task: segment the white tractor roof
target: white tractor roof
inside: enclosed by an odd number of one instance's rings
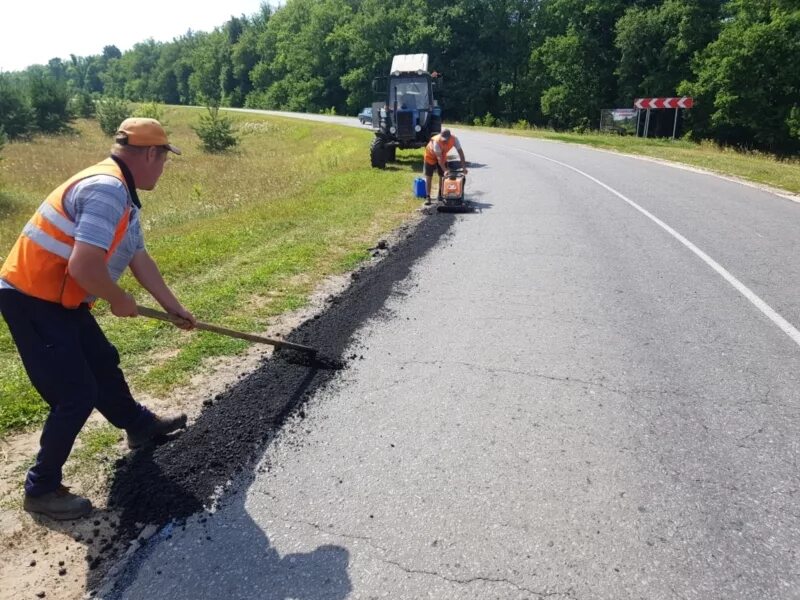
[[[393,58],[390,71],[391,74],[400,73],[405,73],[422,71],[427,73],[428,69],[428,54],[409,54],[407,55],[395,55]]]

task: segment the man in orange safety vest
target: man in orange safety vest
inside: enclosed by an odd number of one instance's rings
[[[62,483],[62,469],[77,436],[95,407],[110,423],[127,432],[128,446],[135,449],[186,426],[187,415],[157,416],[134,400],[119,365],[119,354],[101,330],[90,310],[96,298],[105,299],[116,317],[137,317],[137,302],[115,282],[128,266],[137,280],[167,312],[182,318],[182,328],[191,329],[196,323],[194,316],[183,307],[164,281],[157,266],[144,247],[139,217],[140,201],[136,190],[152,190],[161,176],[169,152],[181,154],[169,141],[163,127],[155,119],[125,119],[118,129],[110,157],[68,179],[48,195],[25,226],[0,270],[0,311],[7,324],[31,382],[50,408],[40,439],[40,450],[26,477],[24,509],[62,521],[86,516],[92,511],[91,501],[70,492]]]
[[[426,182],[426,204],[430,204],[431,200],[431,189],[432,179],[434,172],[438,173],[440,187],[442,178],[448,174],[447,155],[454,147],[460,157],[462,173],[467,174],[465,156],[459,141],[448,129],[444,129],[437,135],[432,137],[425,149],[424,162],[424,171]]]

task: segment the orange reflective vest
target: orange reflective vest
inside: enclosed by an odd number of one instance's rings
[[[439,162],[434,150],[434,143],[437,142],[442,150],[444,160],[446,160],[447,155],[454,146],[456,141],[455,136],[451,135],[447,141],[441,139],[440,135],[436,135],[431,139],[426,147],[424,159],[426,163],[433,165]]]
[[[67,192],[79,181],[95,175],[110,175],[120,180],[127,187],[124,176],[119,166],[109,158],[76,174],[50,193],[25,226],[0,270],[0,277],[24,294],[44,300],[59,303],[68,308],[77,308],[88,295],[69,274],[67,266],[74,244],[75,224],[63,209],[63,200]],[[106,263],[126,235],[131,210],[129,205],[118,223],[111,246],[106,253]]]

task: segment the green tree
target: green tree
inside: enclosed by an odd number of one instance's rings
[[[441,45],[433,42],[437,37],[444,38],[445,30],[430,25],[431,12],[437,10],[430,7],[423,0],[411,0],[401,3],[387,4],[378,0],[363,0],[348,19],[341,20],[327,37],[329,51],[334,57],[338,72],[336,76],[343,95],[344,106],[337,106],[341,112],[354,112],[376,99],[376,95],[372,90],[373,79],[377,77],[387,77],[393,54],[427,52],[433,58],[432,67],[442,70],[438,60],[440,54],[437,49]]]
[[[164,120],[163,115],[164,113],[162,105],[156,102],[146,102],[137,107],[133,114],[134,117],[138,117],[154,119],[161,122],[164,126]]]
[[[787,0],[739,0],[732,2],[720,35],[698,58],[694,65],[695,80],[686,82],[679,91],[696,97],[695,107],[690,114],[692,133],[695,137],[712,137],[724,143],[765,149],[773,152],[790,153],[800,149],[797,123],[800,92],[800,70],[794,65],[800,49],[800,10],[795,2]]]
[[[583,126],[599,119],[599,108],[613,106],[618,96],[616,71],[619,60],[619,51],[614,43],[615,25],[626,9],[636,4],[635,0],[544,0],[538,8],[534,22],[535,32],[532,36],[534,46],[530,66],[535,78],[532,86],[541,97],[541,109],[545,118],[556,127]]]
[[[207,115],[201,115],[198,125],[192,127],[195,131],[201,140],[204,151],[211,153],[220,153],[238,144],[238,138],[234,129],[232,121],[226,115],[219,115],[219,106],[207,106]]]
[[[248,96],[254,88],[251,73],[259,61],[262,55],[260,40],[263,36],[272,13],[272,9],[265,3],[261,8],[261,11],[245,22],[243,29],[233,45],[230,53],[231,75],[234,87],[228,92],[229,104],[233,106],[244,106]]]
[[[227,43],[227,37],[222,30],[218,29],[208,34],[199,34],[196,38],[196,43],[191,54],[192,73],[189,77],[189,84],[192,96],[202,103],[220,105],[226,92],[223,83],[228,83],[223,75],[227,75],[231,72],[230,61],[230,47]]]
[[[4,130],[7,136],[12,140],[26,137],[35,129],[34,115],[29,102],[28,96],[24,93],[21,83],[11,76],[0,74],[0,125]]]
[[[105,62],[105,67],[100,76],[102,82],[103,92],[103,96],[123,97],[125,92],[126,84],[128,75],[125,70],[120,58],[111,58]]]
[[[66,63],[59,58],[51,58],[45,68],[45,71],[49,77],[58,82],[66,82],[68,78],[68,68]],[[37,73],[40,71],[34,67],[32,67],[33,73]]]
[[[38,131],[45,133],[59,133],[68,129],[73,116],[69,109],[70,97],[67,87],[66,80],[59,80],[44,70],[36,70],[30,72],[28,76],[28,88],[31,108],[33,112],[35,126]]]
[[[96,116],[101,130],[108,136],[113,136],[116,132],[120,123],[132,115],[129,105],[124,99],[113,97],[106,97],[99,100],[96,104]]]
[[[91,118],[95,116],[95,108],[93,96],[88,91],[80,90],[70,97],[70,112],[76,116],[82,118]]]
[[[722,0],[666,0],[663,4],[648,8],[637,6],[629,8],[617,22],[615,44],[620,53],[617,71],[619,78],[619,106],[630,106],[635,97],[673,96],[682,81],[690,79],[692,75],[691,66],[694,56],[716,38],[719,29]]]
[[[130,100],[139,101],[159,100],[159,95],[152,76],[159,58],[162,45],[151,38],[143,42],[135,44],[133,48],[119,59],[119,66],[125,79],[124,88],[122,96]]]
[[[346,94],[341,85],[340,78],[343,70],[342,55],[333,52],[332,33],[351,18],[356,0],[291,0],[270,17],[260,43],[261,59],[254,68],[251,77],[257,96],[248,100],[249,105],[255,102],[267,107],[312,112],[333,107],[338,111],[344,110]]]

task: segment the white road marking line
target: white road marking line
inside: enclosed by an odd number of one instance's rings
[[[800,331],[785,319],[751,290],[713,259],[682,235],[645,209],[616,190],[589,174],[568,164],[537,153],[518,148],[510,147],[511,149],[526,153],[559,165],[569,169],[592,181],[624,201],[651,220],[685,246],[721,276],[794,341],[800,347]],[[508,149],[510,146],[501,146]]]
[[[668,159],[663,159],[651,156],[632,154],[618,150],[597,147],[544,138],[526,138],[547,144],[557,144],[561,146],[578,146],[591,151],[619,156],[652,163],[670,168],[686,171],[718,179],[754,189],[800,204],[800,193],[793,192],[756,181],[752,181],[732,174],[726,174],[687,163],[683,163]],[[481,132],[490,135],[502,136],[507,134],[490,132]],[[527,136],[513,136],[514,139],[524,140]]]

